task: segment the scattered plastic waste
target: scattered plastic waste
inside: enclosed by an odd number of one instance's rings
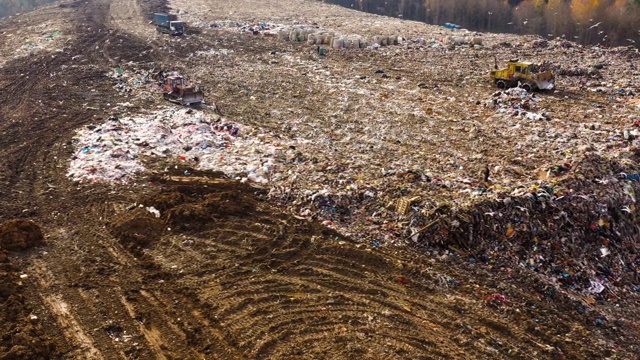
[[[285,145],[277,140],[272,140],[267,136],[252,135],[253,129],[219,118],[213,118],[189,109],[166,108],[144,117],[119,119],[115,117],[110,118],[105,124],[82,128],[73,140],[76,151],[70,165],[68,174],[75,180],[103,182],[128,182],[145,170],[142,159],[150,157],[179,160],[189,162],[195,168],[222,171],[234,178],[266,184],[273,175],[273,169],[278,161],[284,161],[284,156],[278,156],[287,152],[281,148]]]

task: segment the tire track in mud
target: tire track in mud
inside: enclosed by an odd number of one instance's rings
[[[149,252],[161,268],[174,274],[170,281],[179,292],[170,294],[165,289],[152,291],[162,297],[177,298],[192,310],[190,316],[204,327],[215,328],[246,358],[266,359],[287,358],[304,355],[310,358],[402,358],[413,357],[434,358],[451,357],[463,359],[488,358],[495,355],[487,344],[493,342],[517,354],[518,348],[513,341],[527,341],[528,335],[488,330],[477,336],[479,343],[471,343],[455,337],[470,324],[481,328],[482,320],[465,318],[449,303],[448,290],[439,295],[435,286],[437,279],[422,279],[430,288],[417,283],[407,284],[402,275],[408,271],[408,259],[361,247],[320,226],[309,224],[273,210],[264,203],[256,214],[229,218],[227,224],[192,236],[179,234],[159,242]],[[495,324],[503,323],[496,314],[491,320]],[[531,358],[522,352],[519,358]]]
[[[56,142],[66,140],[78,126],[89,121],[96,111],[84,108],[83,104],[91,103],[105,107],[109,97],[113,96],[110,81],[104,77],[104,72],[110,65],[104,63],[105,57],[104,52],[93,52],[113,36],[101,24],[108,1],[83,2],[77,6],[77,32],[82,35],[70,43],[65,44],[64,52],[56,55],[43,54],[28,61],[17,60],[4,66],[0,72],[8,85],[0,90],[0,101],[3,105],[0,113],[7,121],[0,125],[3,133],[0,143],[4,159],[0,165],[8,169],[4,177],[7,188],[18,187],[13,192],[1,192],[3,197],[17,196],[33,190],[27,188],[36,184],[43,172],[40,168],[49,166],[62,160],[49,156],[51,147],[55,146]],[[127,45],[120,44],[116,47],[111,47],[118,55],[135,54],[132,58],[137,59],[146,47],[140,42]],[[51,77],[54,72],[64,74],[60,77]],[[86,61],[74,60],[77,55]],[[6,203],[11,204],[11,200],[7,199]]]
[[[547,349],[557,341],[536,328],[531,331],[507,324],[531,321],[527,314],[518,315],[499,305],[489,308],[480,296],[469,295],[475,289],[458,290],[440,279],[447,275],[466,280],[470,275],[458,270],[438,268],[425,256],[372,248],[354,242],[324,227],[294,218],[265,202],[259,202],[256,210],[230,216],[212,215],[206,231],[169,231],[148,249],[127,249],[105,228],[113,216],[141,198],[136,191],[153,193],[159,189],[153,185],[140,189],[74,184],[64,176],[70,150],[64,146],[75,128],[93,121],[93,114],[104,115],[73,104],[96,101],[106,113],[114,98],[110,83],[102,74],[119,61],[173,61],[172,55],[151,58],[148,44],[134,35],[148,32],[127,28],[126,6],[140,8],[134,0],[84,2],[79,8],[83,24],[97,30],[79,39],[66,57],[47,62],[47,67],[73,65],[71,55],[84,54],[94,67],[79,70],[68,79],[72,86],[64,92],[46,86],[47,73],[34,72],[35,80],[28,88],[10,85],[16,99],[0,93],[1,104],[18,105],[24,117],[35,115],[38,120],[28,124],[16,124],[7,131],[13,140],[2,139],[3,155],[16,155],[10,178],[17,192],[5,197],[16,201],[5,214],[21,215],[20,210],[27,207],[46,224],[49,255],[35,260],[24,259],[25,269],[37,279],[56,279],[29,289],[33,307],[46,307],[55,321],[45,324],[51,333],[66,333],[67,342],[75,343],[66,358],[92,357],[154,359],[162,358],[255,359],[319,358],[328,359],[430,359],[445,358],[468,359],[502,358],[525,359],[552,357]],[[64,100],[69,108],[45,116],[24,106],[36,92],[43,92],[49,106]],[[7,73],[15,82],[30,66],[17,64]],[[185,40],[187,48],[197,48],[200,40]],[[87,83],[97,90],[95,95],[84,94]],[[255,190],[244,188],[247,198],[255,198]],[[188,185],[196,194],[203,185]],[[24,142],[20,148],[12,147],[12,141]],[[61,335],[56,344],[65,344]]]
[[[166,360],[167,358],[164,353],[162,349],[164,343],[159,335],[158,330],[152,327],[147,329],[141,322],[139,328],[145,338],[152,348],[154,353],[159,360]],[[134,307],[122,294],[120,298],[122,303],[128,311],[130,317],[134,319],[138,317],[137,316]]]
[[[65,198],[68,185],[59,166],[64,157],[54,151],[56,143],[65,139],[77,125],[91,118],[91,112],[82,109],[83,89],[78,83],[88,84],[78,79],[98,80],[98,88],[102,74],[93,74],[92,66],[76,68],[72,71],[63,69],[74,67],[73,57],[101,40],[88,31],[84,35],[64,45],[64,52],[53,55],[44,53],[25,61],[21,59],[4,65],[0,74],[8,85],[0,91],[3,117],[9,121],[0,124],[3,135],[0,139],[0,168],[5,168],[0,195],[1,210],[0,219],[43,216],[40,223],[54,212],[64,213],[67,207],[74,207],[72,200],[70,205],[63,201],[51,203],[55,193],[60,200]],[[49,279],[64,278],[65,270],[60,271],[60,264],[75,263],[66,255],[50,262],[32,260],[15,255],[16,264],[40,282],[31,282],[22,290],[27,299],[23,308],[37,309],[47,331],[46,335],[53,339],[54,347],[48,349],[46,356],[56,357],[58,351],[69,351],[66,355],[81,358],[104,358],[98,347],[103,348],[88,331],[81,312],[84,306],[78,306],[70,292],[63,287],[51,288]],[[91,21],[80,13],[76,19],[79,29]],[[63,79],[52,76],[53,71],[66,74]],[[63,238],[62,246],[68,245],[70,239]],[[95,11],[91,16],[95,18],[100,9],[96,6]],[[16,322],[17,329],[26,326]],[[97,58],[94,63],[99,64],[101,59]],[[66,87],[67,80],[71,86]],[[67,106],[60,106],[66,102]]]
[[[139,345],[124,344],[116,335],[122,330],[136,337],[137,324],[134,318],[122,318],[130,308],[120,301],[123,295],[122,290],[114,291],[115,284],[143,278],[139,271],[134,270],[137,264],[112,238],[95,236],[104,231],[92,217],[80,209],[99,194],[108,195],[111,190],[94,187],[81,191],[65,177],[66,160],[70,154],[63,144],[77,127],[92,120],[93,111],[84,109],[83,103],[88,99],[103,109],[113,96],[111,80],[105,78],[104,73],[115,61],[144,60],[144,52],[149,46],[128,35],[120,35],[102,26],[109,5],[109,1],[78,2],[76,19],[81,36],[72,44],[66,44],[64,56],[49,57],[45,55],[28,63],[13,63],[2,69],[8,80],[0,96],[4,110],[12,109],[7,115],[20,120],[8,126],[3,123],[2,153],[5,159],[10,159],[6,188],[13,188],[11,192],[1,192],[4,201],[2,216],[8,218],[15,216],[39,216],[48,231],[49,252],[57,255],[55,260],[45,256],[43,260],[24,261],[23,267],[37,279],[56,278],[55,291],[46,283],[35,283],[36,289],[29,288],[26,292],[43,296],[31,296],[29,300],[33,308],[41,308],[55,321],[46,325],[56,339],[57,347],[68,349],[68,344],[73,344],[66,358],[107,358],[114,356],[156,359],[166,352],[158,349],[158,343],[169,343],[159,339],[160,334],[154,329],[145,334],[150,336],[138,339]],[[170,353],[193,358],[193,352],[184,347],[172,344]],[[64,85],[49,76],[51,71],[65,72]],[[25,105],[33,102],[36,93],[43,106],[31,108]],[[180,338],[170,331],[163,331],[162,337]],[[30,81],[23,83],[21,74],[28,74]],[[132,272],[132,279],[118,272]],[[93,88],[95,92],[89,93],[86,88]],[[65,200],[57,203],[51,199]],[[66,67],[74,71],[62,71]],[[28,214],[20,210],[30,209]]]
[[[51,289],[47,292],[42,292],[40,295],[43,301],[53,313],[68,340],[72,342],[87,359],[104,359],[103,355],[95,346],[95,342],[82,327],[79,322],[77,316],[72,313],[69,304],[58,294],[51,290],[54,285],[54,275],[47,269],[45,264],[40,260],[32,260],[33,267],[29,270],[33,273],[41,289]]]
[[[81,256],[75,255],[73,259],[66,259],[63,266],[49,263],[49,267],[57,273],[66,275],[60,276],[61,282],[71,285],[72,289],[66,291],[65,297],[70,305],[75,308],[82,308],[81,320],[86,327],[98,326],[101,340],[97,346],[106,353],[152,359],[159,358],[202,358],[178,342],[184,335],[179,328],[162,326],[172,320],[165,316],[162,308],[155,309],[142,303],[149,318],[165,318],[164,323],[148,326],[138,321],[137,305],[128,301],[125,295],[131,292],[131,287],[144,282],[144,272],[139,270],[140,262],[133,258],[111,237],[91,218],[93,214],[84,214],[78,209],[73,209],[67,218],[78,217],[68,223],[86,223],[91,225],[76,228],[75,235],[85,238],[88,244],[75,245]],[[120,62],[147,60],[144,54],[149,47],[134,36],[102,27],[99,19],[105,18],[96,9],[96,4],[87,4],[86,10],[90,12],[91,18],[99,21],[92,25],[98,30],[80,43],[79,48],[91,50],[83,53],[96,64],[103,64],[98,76],[102,82],[111,82],[104,79],[103,71]],[[113,198],[111,191],[100,187],[91,187],[85,191],[67,193],[69,181],[59,169],[58,161],[63,161],[67,156],[63,156],[50,167],[50,174],[54,174],[55,185],[60,187],[60,193],[72,199],[71,204],[87,203],[85,199],[98,197]],[[129,22],[127,14],[132,5],[137,11],[133,16],[141,14],[135,1],[103,2],[98,8],[108,7],[113,20],[113,10],[119,10],[115,15],[116,19],[123,20],[115,23],[120,25]],[[129,345],[117,340],[123,332],[133,336],[139,344]],[[69,239],[59,237],[50,239],[59,247],[63,248],[69,244]],[[113,96],[109,83],[107,93],[100,97],[105,104]],[[95,274],[103,277],[106,281],[100,285],[96,284]],[[70,133],[76,125],[60,132],[61,136]],[[79,269],[76,273],[67,273],[72,268]],[[125,10],[121,10],[123,5],[129,6]],[[68,152],[63,149],[57,149],[63,153]],[[44,186],[36,182],[34,186]],[[63,250],[60,255],[68,255]]]
[[[83,357],[87,359],[104,359],[100,351],[95,346],[93,341],[82,329],[76,318],[70,313],[69,305],[60,298],[55,296],[46,295],[42,297],[44,301],[56,316],[67,336],[75,345],[81,349]]]

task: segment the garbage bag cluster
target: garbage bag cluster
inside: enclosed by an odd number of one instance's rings
[[[163,108],[144,117],[112,117],[102,124],[88,126],[78,131],[72,141],[75,151],[67,174],[76,181],[106,182],[129,182],[138,174],[148,169],[145,163],[163,160],[185,162],[194,167],[221,171],[237,179],[263,183],[269,180],[272,168],[288,147],[283,150],[279,141],[270,139],[267,135],[258,133],[252,129],[216,116],[210,116],[187,109]]]

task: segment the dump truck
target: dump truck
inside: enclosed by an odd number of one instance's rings
[[[536,64],[529,62],[520,62],[517,58],[507,62],[507,68],[503,69],[498,69],[496,60],[495,69],[490,72],[490,77],[497,87],[504,89],[518,86],[528,91],[545,90],[552,90],[554,87],[554,74],[546,69],[546,64]]]
[[[177,20],[177,15],[173,14],[159,13],[155,13],[153,19],[153,23],[156,27],[156,29],[159,33],[163,33],[173,35],[183,35],[185,31],[185,23]]]
[[[186,106],[201,104],[204,100],[204,95],[202,89],[199,85],[190,84],[178,72],[170,72],[160,71],[153,76],[161,87],[163,92],[163,99]]]

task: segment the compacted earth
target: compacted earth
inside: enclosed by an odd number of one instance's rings
[[[637,50],[582,48],[569,42],[495,34],[471,34],[466,38],[443,28],[364,14],[317,1],[129,0],[64,0],[0,21],[0,359],[635,359],[640,358],[635,197],[634,123],[637,118]],[[205,87],[206,103],[189,111],[207,118],[227,121],[261,142],[242,157],[259,160],[257,166],[224,166],[160,149],[136,155],[141,171],[128,172],[121,166],[100,168],[120,155],[86,158],[108,148],[79,144],[78,130],[102,131],[91,140],[104,145],[103,123],[126,118],[142,119],[185,109],[165,101],[148,75],[159,69],[175,70]],[[488,79],[488,70],[513,56],[551,62],[558,75],[556,92],[500,94]],[[400,37],[399,44],[358,49],[336,48],[288,36],[295,27],[365,37],[380,35]],[[174,12],[189,25],[181,38],[157,33],[150,21],[154,12]],[[531,204],[520,197],[532,188],[543,189],[547,198]],[[152,145],[135,137],[130,143],[141,149]],[[265,143],[278,151],[264,155]]]

